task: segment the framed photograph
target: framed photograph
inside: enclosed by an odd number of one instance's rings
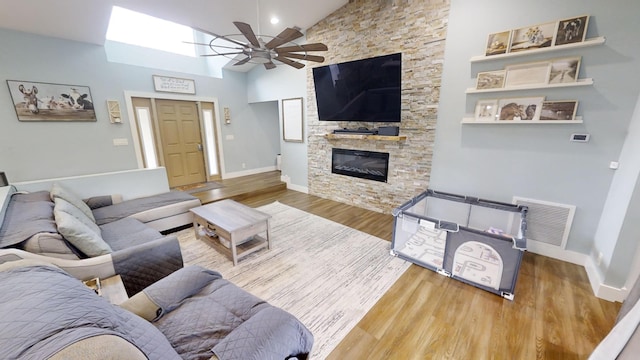
[[[569,58],[554,59],[550,61],[549,84],[565,83],[576,82],[578,79],[580,65],[581,61],[581,57],[573,57]]]
[[[557,30],[556,32],[554,46],[576,43],[584,41],[587,31],[589,16],[584,16],[560,20],[558,22]]]
[[[498,120],[505,121],[536,121],[540,119],[540,114],[544,97],[526,97],[522,98],[516,98],[500,99],[498,105],[499,111],[498,116]]]
[[[14,107],[19,121],[97,121],[94,109],[93,100],[88,86],[34,82],[11,80],[7,80],[7,83]]]
[[[578,101],[574,100],[566,100],[564,101],[544,101],[542,105],[542,109],[540,115],[540,120],[575,120],[575,117],[578,105]]]
[[[505,88],[531,85],[544,85],[548,83],[550,68],[550,63],[545,61],[546,62],[539,62],[522,64],[507,66],[505,69],[506,74],[505,79]]]
[[[484,121],[482,122],[491,121],[496,121],[497,108],[498,104],[498,99],[492,99],[490,100],[479,100],[476,105],[475,114],[475,121]]]
[[[510,43],[511,31],[512,30],[506,31],[490,34],[488,37],[485,55],[488,56],[502,54],[506,53],[508,51],[508,47]]]
[[[158,92],[182,93],[185,94],[196,94],[195,85],[195,80],[189,79],[171,77],[163,76],[153,75],[154,90]]]
[[[500,71],[479,72],[477,75],[476,85],[476,89],[490,89],[501,88],[504,86],[505,74],[505,70],[498,70]]]
[[[509,49],[509,52],[516,52],[537,49],[551,46],[553,42],[556,28],[556,21],[542,24],[530,26],[514,30],[511,37]]]
[[[291,99],[282,99],[282,106],[283,130],[283,140],[289,142],[304,142],[303,133],[303,98],[293,98]]]

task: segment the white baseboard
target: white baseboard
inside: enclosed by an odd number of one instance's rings
[[[584,266],[586,258],[589,256],[581,253],[579,253],[563,249],[557,246],[551,245],[545,243],[528,240],[527,243],[527,250],[534,253],[545,256],[582,266]]]
[[[228,179],[246,176],[251,175],[253,175],[266,172],[275,171],[276,169],[276,165],[272,166],[261,168],[252,169],[238,172],[226,173],[222,176],[224,180],[225,179]]]
[[[624,288],[617,288],[604,284],[600,273],[592,258],[588,256],[584,266],[595,296],[608,301],[617,302],[622,302],[628,294],[628,289]]]
[[[289,176],[287,175],[281,175],[281,181],[285,182],[287,186],[287,190],[288,189],[300,192],[307,194],[309,193],[309,191],[308,187],[292,184]]]
[[[591,256],[584,254],[562,249],[556,246],[550,245],[544,243],[532,241],[527,241],[527,251],[560,260],[579,265],[584,267],[586,271],[593,292],[596,297],[609,301],[616,302],[622,302],[626,297],[628,293],[627,288],[617,288],[604,284],[600,273],[595,264],[594,260]]]

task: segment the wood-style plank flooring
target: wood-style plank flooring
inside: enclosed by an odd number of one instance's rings
[[[409,269],[354,328],[330,355],[328,359],[585,359],[612,327],[621,304],[597,299],[593,294],[583,267],[531,253],[525,253],[519,274],[514,302],[446,277],[413,264]],[[278,181],[280,172],[272,172],[245,178],[224,180],[225,187],[233,188],[237,185],[244,190],[228,197],[254,207],[277,201],[326,218],[390,241],[393,228],[393,217],[290,190],[265,191],[259,186]],[[195,194],[202,199],[213,199],[215,194]],[[228,188],[230,194],[236,193]]]

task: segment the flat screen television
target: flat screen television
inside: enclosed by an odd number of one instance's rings
[[[401,53],[387,55],[313,68],[313,75],[319,119],[323,121],[351,121],[374,122],[401,122]]]

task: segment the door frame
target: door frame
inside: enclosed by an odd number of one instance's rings
[[[220,175],[223,180],[226,176],[222,140],[222,135],[219,110],[220,108],[218,98],[214,97],[206,97],[191,95],[185,95],[169,93],[160,93],[133,91],[124,90],[125,101],[134,148],[136,156],[137,165],[140,169],[144,168],[144,163],[141,145],[133,107],[132,98],[137,97],[155,99],[173,100],[197,102],[206,102],[214,104],[214,120],[217,151],[219,157]],[[205,168],[207,171],[206,178],[209,179],[209,169],[205,158]],[[198,110],[202,121],[202,108],[198,103]],[[206,151],[208,145],[203,141],[204,150]]]

